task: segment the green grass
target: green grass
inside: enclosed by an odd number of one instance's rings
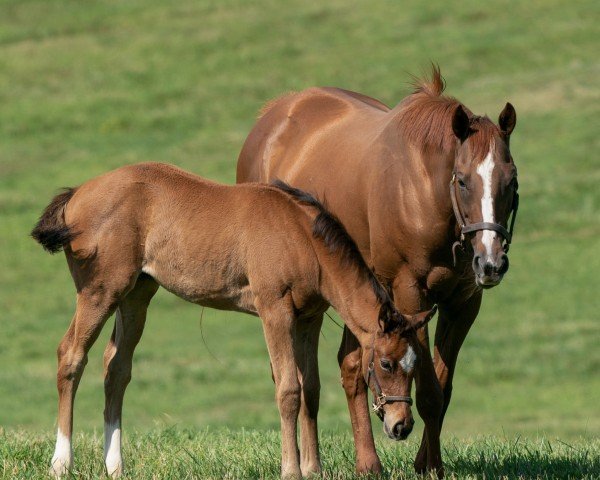
[[[8,430],[1,451],[26,449],[28,442],[49,455],[49,437],[27,436],[55,430],[55,349],[73,314],[74,290],[63,256],[48,256],[28,238],[29,229],[58,187],[76,184],[118,165],[149,160],[170,162],[210,178],[233,183],[237,155],[262,103],[282,93],[315,85],[334,85],[367,93],[393,105],[409,92],[408,72],[420,73],[431,59],[440,63],[450,91],[475,111],[496,117],[507,100],[516,106],[519,121],[512,140],[512,152],[518,166],[522,201],[511,254],[511,269],[501,286],[485,294],[483,309],[462,350],[444,437],[465,439],[481,434],[511,438],[547,436],[558,453],[549,453],[532,439],[516,444],[550,459],[538,468],[570,469],[569,456],[585,450],[585,441],[572,453],[557,440],[597,439],[600,428],[600,375],[598,273],[600,269],[600,143],[596,126],[599,114],[598,2],[531,1],[527,2],[408,2],[224,1],[4,1],[0,5],[0,425]],[[143,441],[146,430],[167,428],[229,428],[236,437],[242,427],[263,431],[279,428],[267,355],[259,320],[238,314],[205,310],[201,337],[200,310],[161,291],[151,306],[146,331],[135,357],[133,379],[125,398],[125,429],[138,429],[129,446]],[[320,425],[325,431],[350,429],[335,356],[341,331],[328,320],[321,339],[322,403]],[[88,432],[101,428],[103,404],[101,354],[110,330],[109,325],[93,350],[77,396],[75,429]],[[468,474],[493,451],[494,439],[475,444],[467,456],[468,440],[446,443],[458,473]],[[499,461],[523,462],[504,453],[511,443],[498,440]],[[274,473],[277,455],[270,455],[260,467]],[[201,445],[205,434],[192,432],[191,445]],[[181,465],[172,468],[194,464],[180,452]],[[89,439],[81,446],[87,453],[95,441]],[[271,433],[245,433],[266,440]],[[25,466],[13,458],[10,469]],[[598,456],[597,442],[588,457]]]
[[[168,429],[127,435],[124,445],[124,460],[127,471],[126,478],[217,479],[232,479],[249,478],[278,479],[280,472],[280,442],[278,433],[227,429],[209,430]],[[596,478],[600,469],[600,442],[578,442],[571,444],[543,439],[514,439],[482,437],[472,440],[450,439],[444,448],[446,474],[449,479],[461,478],[590,479]],[[0,478],[42,478],[48,470],[48,460],[52,454],[54,438],[50,435],[34,435],[22,432],[0,433]],[[320,436],[324,479],[342,479],[361,478],[354,473],[352,437],[347,434],[328,432]],[[415,441],[398,443],[388,441],[377,444],[385,470],[383,478],[406,479],[424,478],[414,474],[412,464],[418,445]],[[104,468],[102,460],[102,442],[99,435],[76,435],[74,478],[104,478]]]

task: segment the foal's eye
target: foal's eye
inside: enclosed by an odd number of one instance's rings
[[[462,179],[459,178],[458,181],[459,187],[462,189],[466,189],[467,187],[465,183]]]
[[[381,359],[380,361],[380,365],[383,370],[390,372],[392,371],[392,364],[389,360],[385,359]]]

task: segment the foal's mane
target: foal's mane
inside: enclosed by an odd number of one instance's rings
[[[430,78],[413,78],[414,91],[400,103],[397,118],[400,129],[407,140],[422,151],[450,151],[456,144],[456,138],[452,130],[452,118],[456,108],[460,105],[469,117],[471,133],[469,139],[472,148],[477,157],[485,155],[488,151],[491,139],[498,129],[488,117],[475,115],[463,104],[455,98],[443,94],[446,84],[438,66],[433,64]]]
[[[335,252],[339,254],[344,265],[355,267],[362,276],[369,281],[378,301],[382,304],[392,303],[388,293],[368,266],[354,241],[338,218],[326,209],[324,205],[312,195],[302,190],[295,188],[280,180],[275,180],[271,185],[291,196],[298,202],[315,208],[318,213],[313,222],[312,234],[315,238],[320,239],[331,252]]]

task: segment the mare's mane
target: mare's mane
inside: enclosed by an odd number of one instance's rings
[[[483,158],[488,151],[494,134],[499,132],[498,127],[486,116],[479,116],[475,115],[459,101],[453,97],[444,95],[445,83],[438,66],[432,65],[431,78],[413,78],[414,91],[399,104],[397,119],[404,138],[424,152],[430,151],[441,152],[449,151],[456,146],[456,138],[452,129],[452,119],[457,107],[461,105],[469,118],[470,128],[469,142],[475,156]]]
[[[324,205],[312,195],[302,190],[295,188],[280,180],[275,180],[271,185],[291,196],[298,202],[315,208],[318,213],[313,222],[312,234],[315,238],[320,239],[331,252],[335,252],[339,254],[344,265],[355,267],[362,276],[368,280],[378,300],[382,305],[391,303],[391,299],[388,293],[368,266],[354,241],[338,218],[326,209]]]

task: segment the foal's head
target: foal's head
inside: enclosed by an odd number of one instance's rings
[[[452,129],[459,142],[454,169],[452,188],[459,212],[457,216],[462,215],[466,227],[462,230],[470,241],[474,252],[472,264],[476,277],[476,283],[483,288],[489,288],[499,284],[508,269],[507,245],[510,241],[509,217],[517,205],[517,172],[509,148],[509,140],[516,123],[516,111],[508,102],[499,116],[498,126],[494,124],[489,118],[470,115],[458,103],[452,119]]]
[[[403,440],[411,433],[414,423],[411,408],[412,403],[411,388],[417,365],[421,358],[422,349],[416,334],[417,330],[426,324],[435,314],[436,308],[416,315],[404,315],[397,311],[390,300],[382,305],[379,315],[379,328],[374,338],[372,348],[363,348],[363,373],[374,398],[373,408],[382,421],[385,433],[394,440]]]

